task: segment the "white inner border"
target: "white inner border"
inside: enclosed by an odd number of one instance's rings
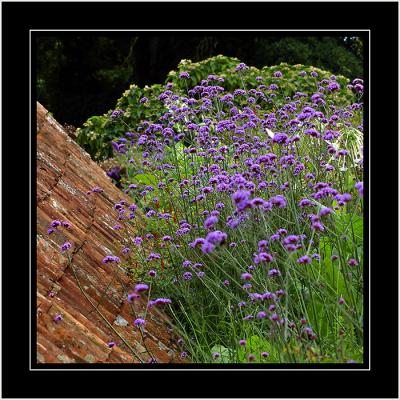
[[[137,29],[133,30],[121,29],[104,29],[96,30],[92,29],[88,30],[84,29],[31,29],[29,32],[29,117],[30,124],[29,133],[29,165],[31,166],[32,115],[31,114],[32,98],[31,65],[32,61],[31,52],[31,32],[137,32],[211,32],[215,33],[226,32],[315,32],[368,32],[369,46],[368,52],[369,68],[368,74],[369,82],[368,112],[369,116],[368,132],[369,168],[371,164],[370,149],[370,100],[371,96],[370,73],[371,67],[370,63],[371,55],[371,29],[330,29],[313,29],[309,30],[305,29],[281,30],[277,29],[224,29],[220,30],[204,29]],[[278,369],[274,368],[204,368],[200,369],[175,367],[158,369],[156,368],[133,368],[132,371],[214,371],[247,371],[251,370],[258,371],[360,371],[371,371],[371,322],[370,317],[371,303],[370,292],[371,284],[370,261],[371,257],[370,234],[370,218],[368,218],[369,240],[368,247],[369,253],[368,262],[369,272],[368,276],[369,286],[368,296],[369,314],[368,328],[369,334],[368,353],[369,357],[368,364],[368,369],[364,368],[337,368],[333,369],[305,368],[282,368]],[[99,368],[70,368],[66,369],[60,368],[49,369],[45,368],[31,368],[32,362],[32,350],[31,346],[32,332],[32,315],[31,292],[32,288],[31,281],[32,277],[31,252],[31,247],[29,247],[30,262],[29,285],[29,313],[30,317],[29,324],[29,371],[129,371],[129,368],[97,369]],[[31,233],[31,206],[30,202],[29,209],[29,224]],[[368,193],[369,209],[371,204],[370,189]],[[29,192],[32,193],[31,188],[31,178],[29,181]],[[316,367],[319,364],[311,364]],[[369,189],[370,187],[370,176],[369,178]]]

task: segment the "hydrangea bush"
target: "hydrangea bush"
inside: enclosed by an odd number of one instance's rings
[[[148,307],[164,307],[170,314],[180,335],[181,357],[193,363],[350,363],[363,361],[363,260],[363,143],[362,109],[363,82],[359,78],[349,84],[332,75],[322,78],[317,69],[280,68],[266,69],[259,75],[243,63],[237,63],[229,77],[212,74],[193,78],[191,68],[169,76],[173,79],[160,89],[152,107],[165,111],[160,116],[132,126],[125,121],[128,108],[115,110],[110,116],[121,129],[120,136],[112,141],[114,155],[126,173],[121,182],[125,192],[132,197],[132,205],[122,201],[115,204],[116,229],[124,230],[125,224],[134,224],[139,234],[121,246],[121,254],[104,262],[120,262],[132,272],[135,280],[142,282],[135,292],[148,291]],[[134,321],[135,329],[145,329],[146,315]],[[143,95],[131,106],[140,108],[150,100]],[[288,80],[294,85],[288,94]],[[127,301],[135,301],[133,294]]]
[[[158,97],[164,90],[163,85],[156,84],[142,88],[136,85],[131,85],[117,102],[115,109],[101,116],[92,116],[78,131],[78,143],[89,152],[93,159],[98,160],[106,159],[112,155],[111,140],[124,134],[128,126],[135,127],[145,120],[157,121],[167,110],[163,102],[158,101]],[[275,105],[283,105],[287,96],[292,96],[298,91],[309,95],[317,90],[315,78],[309,73],[317,73],[320,80],[329,80],[331,73],[312,67],[301,65],[289,65],[284,62],[277,66],[267,66],[260,69],[249,67],[246,72],[246,89],[256,89],[261,83],[255,78],[262,77],[264,86],[277,85],[277,80],[274,74],[278,72],[284,73],[284,79],[279,81],[279,91],[274,101]],[[174,94],[181,96],[187,96],[187,87],[193,87],[200,84],[203,79],[210,75],[217,75],[225,80],[223,86],[226,91],[232,91],[242,87],[241,76],[235,73],[235,68],[241,62],[236,58],[219,55],[200,62],[193,62],[189,60],[182,60],[175,71],[171,71],[168,75],[166,81],[174,84]],[[337,76],[336,81],[341,87],[335,91],[336,104],[345,105],[354,101],[354,90],[347,87],[349,80],[342,76]],[[180,79],[181,72],[189,74],[187,79]],[[264,104],[263,109],[272,109],[272,104]],[[119,113],[119,118],[115,118]]]

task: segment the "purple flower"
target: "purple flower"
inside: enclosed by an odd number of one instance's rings
[[[242,346],[246,346],[246,340],[242,339],[240,340],[239,341],[239,345]]]
[[[127,248],[127,247],[121,250],[123,251],[120,251],[124,254],[126,254],[130,252],[130,248]]]
[[[55,228],[61,225],[61,222],[59,220],[55,220],[51,222],[51,227]]]
[[[191,280],[192,278],[192,273],[190,272],[186,272],[182,275],[184,280]]]
[[[273,234],[270,238],[271,241],[276,241],[280,239],[280,235],[278,234]]]
[[[230,285],[230,281],[228,280],[224,280],[223,283],[224,286],[229,286]]]
[[[217,231],[210,232],[206,237],[206,241],[207,241],[212,244],[215,245],[224,243],[227,239],[227,234],[221,231],[217,230]]]
[[[357,182],[355,185],[355,187],[358,191],[360,197],[363,197],[363,182],[361,181],[362,182]]]
[[[67,250],[72,246],[70,242],[65,242],[60,248],[62,252],[63,252]]]
[[[145,320],[141,318],[137,318],[134,322],[134,326],[137,327],[144,326],[146,322]]]
[[[161,305],[170,304],[172,303],[171,299],[167,298],[158,298],[153,301],[155,305]]]
[[[62,318],[61,314],[57,313],[54,317],[54,319],[53,317],[54,321],[61,321],[62,319]]]
[[[258,263],[264,262],[269,263],[273,261],[273,259],[272,255],[268,253],[262,252],[263,253],[256,254],[254,258],[254,263],[256,264],[260,264]]]
[[[256,318],[259,319],[263,319],[267,317],[267,313],[265,311],[261,311],[257,313]]]
[[[135,291],[138,293],[145,291],[147,291],[149,288],[150,287],[146,284],[142,283],[135,285]]]
[[[115,346],[115,342],[111,341],[107,343],[107,345],[109,348],[113,348]]]
[[[328,85],[328,89],[332,91],[336,91],[340,90],[340,86],[337,82],[333,82]]]
[[[278,78],[283,76],[282,72],[280,71],[275,71],[273,75]]]
[[[155,270],[150,270],[148,273],[149,276],[151,277],[155,277],[157,274]]]
[[[207,229],[209,229],[213,228],[218,221],[218,218],[215,216],[211,216],[207,218],[204,223],[204,227]]]
[[[251,289],[252,287],[253,286],[249,283],[247,283],[243,285],[242,288],[242,289],[247,290]]]
[[[244,280],[250,280],[252,279],[252,275],[249,273],[245,273],[241,274],[241,279]]]
[[[345,303],[345,301],[343,297],[340,297],[338,301],[338,304],[341,305]]]
[[[247,357],[249,362],[252,362],[256,360],[256,358],[253,354],[249,354]]]
[[[260,240],[258,243],[258,249],[260,252],[263,248],[264,250],[268,245],[268,241],[266,240]]]
[[[319,212],[319,216],[325,216],[330,214],[334,211],[333,210],[327,207],[322,208]]]
[[[274,205],[278,206],[279,208],[283,208],[285,207],[287,203],[285,197],[281,195],[279,195],[272,197],[270,200],[270,202]]]
[[[119,263],[120,262],[120,258],[116,256],[110,255],[106,256],[102,261],[103,264],[106,264],[111,262],[115,262]]]
[[[189,79],[190,77],[189,73],[184,71],[180,73],[179,76],[180,79]]]
[[[271,321],[277,321],[279,320],[279,316],[275,313],[271,315],[270,318]]]
[[[206,254],[211,253],[215,248],[215,246],[211,243],[205,240],[202,245],[201,247],[201,251]]]
[[[288,139],[288,136],[284,133],[277,133],[279,132],[275,133],[273,140],[273,142],[277,143],[282,144],[286,143]]]
[[[281,275],[280,271],[277,269],[271,269],[270,271],[269,269],[268,276],[273,277],[273,276],[277,276]]]
[[[305,255],[301,257],[297,260],[297,263],[302,264],[311,264],[312,261],[310,257],[306,255]]]
[[[71,223],[67,221],[62,221],[63,228],[64,227],[68,229],[71,227]]]
[[[124,112],[124,110],[120,109],[113,111],[110,117],[112,119],[116,118],[123,114]]]
[[[140,246],[143,241],[144,240],[140,237],[136,237],[133,239],[133,243],[138,246]]]
[[[127,295],[127,299],[129,303],[132,303],[133,300],[140,298],[140,295],[138,293],[132,292]]]
[[[267,352],[262,352],[261,355],[264,359],[265,358],[269,357],[269,353]]]
[[[325,228],[321,222],[317,220],[315,221],[313,221],[311,225],[311,229],[318,231],[324,232]]]
[[[212,356],[213,359],[217,359],[222,355],[218,352],[214,352],[213,351]]]
[[[52,228],[49,228],[47,231],[47,232],[49,235],[55,232],[56,231]]]
[[[249,202],[248,200],[251,194],[249,191],[245,191],[241,190],[236,192],[231,196],[231,198],[233,202],[236,206],[238,210],[242,210],[246,208],[249,204]]]
[[[237,65],[235,69],[236,72],[239,71],[250,68],[246,65],[247,64],[241,63]]]
[[[348,261],[348,265],[351,266],[355,266],[359,265],[358,261],[355,259],[349,259]]]
[[[180,357],[182,359],[187,358],[188,357],[188,353],[184,351],[185,352],[181,352]]]

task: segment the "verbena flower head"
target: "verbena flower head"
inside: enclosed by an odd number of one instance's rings
[[[273,258],[271,254],[263,252],[260,253],[255,255],[254,259],[254,263],[257,264],[264,263],[262,262],[269,263],[273,261]]]
[[[54,321],[61,321],[63,319],[61,314],[59,313],[58,313],[54,316],[53,320],[54,318]]]
[[[348,265],[351,266],[357,266],[359,264],[357,260],[352,258],[353,259],[349,259],[348,261]]]
[[[192,278],[192,273],[190,272],[185,272],[182,276],[184,280],[191,280]]]
[[[184,71],[179,74],[179,78],[184,79],[188,79],[190,78],[190,74],[188,72]]]
[[[61,246],[60,247],[61,251],[64,252],[68,250],[72,246],[70,242],[66,242]]]
[[[363,182],[357,182],[355,185],[355,187],[358,191],[359,196],[362,197],[363,197]]]
[[[140,327],[145,325],[146,323],[146,321],[145,320],[141,318],[137,318],[136,320],[135,318],[134,325],[136,327]]]
[[[218,245],[224,243],[227,239],[227,235],[225,232],[219,231],[218,230],[216,231],[210,232],[206,237],[206,241],[214,245]]]
[[[240,63],[236,66],[235,71],[240,71],[250,68],[244,63]]]
[[[140,297],[140,295],[139,294],[135,292],[132,292],[128,294],[127,297],[128,302],[131,303],[136,299],[139,299]]]
[[[207,218],[204,223],[204,227],[207,229],[210,229],[214,227],[218,221],[218,218],[215,216],[211,216]]]
[[[171,299],[167,298],[158,298],[153,301],[155,305],[161,305],[170,304],[172,303]]]
[[[311,264],[312,260],[311,259],[308,255],[305,255],[301,257],[297,260],[297,263],[302,264]]]
[[[259,319],[263,319],[267,317],[267,313],[265,311],[261,311],[257,313],[256,318]]]
[[[135,291],[138,293],[145,291],[147,291],[149,288],[150,287],[146,284],[142,283],[135,285]]]
[[[250,280],[252,279],[252,275],[249,273],[245,273],[241,274],[241,279],[244,280]]]
[[[104,257],[102,261],[103,264],[105,264],[113,262],[119,263],[120,262],[120,258],[116,256],[111,255],[107,255],[109,256]]]

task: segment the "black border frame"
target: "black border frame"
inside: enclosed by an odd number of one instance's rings
[[[397,179],[396,154],[388,154],[396,150],[397,138],[383,134],[374,138],[372,134],[370,152],[377,151],[370,175],[371,180],[376,179],[371,197],[377,214],[390,212],[389,218],[379,218],[370,213],[371,224],[385,223],[385,227],[371,229],[371,245],[383,241],[381,247],[375,247],[370,260],[375,262],[371,270],[371,326],[372,334],[371,371],[324,371],[314,366],[315,371],[261,371],[254,369],[250,371],[189,371],[185,370],[155,371],[118,371],[118,384],[112,372],[106,371],[29,371],[27,363],[28,346],[25,313],[31,311],[27,309],[27,277],[20,272],[20,267],[30,264],[21,262],[21,248],[27,236],[19,233],[28,220],[25,196],[34,200],[34,193],[29,193],[20,181],[30,167],[34,175],[36,161],[32,156],[32,166],[22,164],[28,160],[29,148],[27,141],[15,140],[17,135],[25,135],[30,126],[21,123],[21,113],[30,125],[28,103],[22,93],[27,93],[29,86],[29,29],[83,29],[132,29],[132,14],[136,29],[181,29],[209,29],[214,31],[216,22],[221,29],[371,29],[371,111],[373,132],[398,130],[394,119],[397,109],[397,56],[398,3],[212,3],[39,3],[2,3],[3,19],[3,110],[4,122],[2,175],[6,190],[2,210],[7,229],[3,238],[4,260],[2,269],[3,285],[2,295],[3,307],[2,358],[3,395],[9,397],[261,397],[397,397],[397,331],[397,271],[389,253],[397,245],[397,232],[388,233],[387,229],[396,214],[397,193],[389,194],[393,186],[393,175]],[[193,386],[194,393],[173,392],[180,388],[183,381],[192,385],[200,379],[207,384]],[[109,385],[96,386],[98,373],[107,375]],[[114,386],[123,387],[120,382],[127,382],[125,394],[115,393]],[[25,381],[26,385],[10,385],[12,376]],[[384,185],[381,177],[390,173],[391,183]],[[35,116],[35,102],[32,101],[31,116]],[[36,294],[32,289],[32,304],[35,304]],[[141,386],[131,385],[139,377]],[[379,108],[386,118],[377,117]],[[31,227],[35,226],[35,218],[32,212]],[[195,15],[187,20],[179,15]],[[368,153],[366,148],[365,163],[368,164]],[[17,235],[10,234],[12,228],[16,229]],[[32,175],[32,191],[36,180]],[[155,23],[154,15],[161,19]],[[238,373],[242,379],[234,379]],[[213,17],[207,20],[207,13]],[[36,128],[33,124],[32,135]]]

